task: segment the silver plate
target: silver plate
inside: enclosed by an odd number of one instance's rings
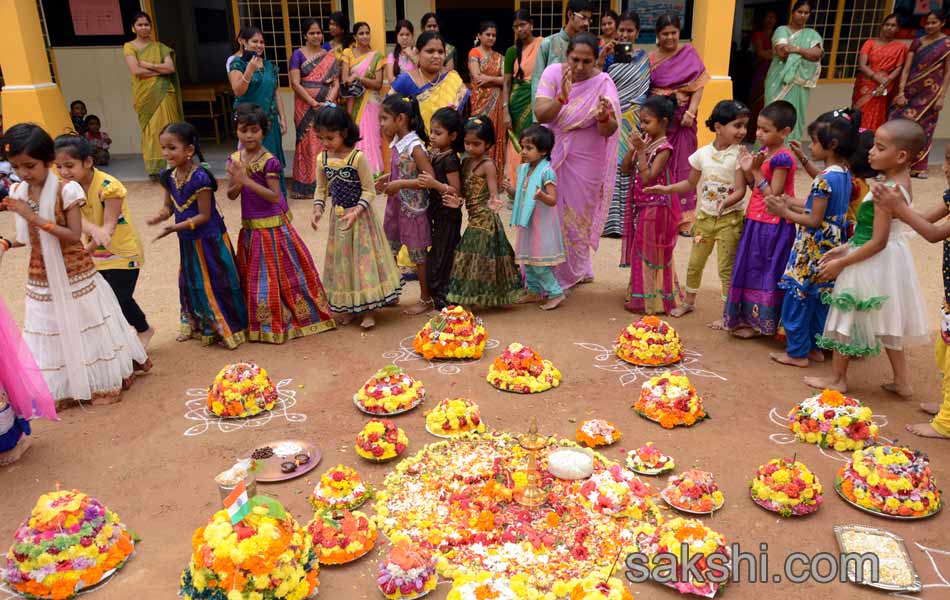
[[[648,476],[656,476],[664,474],[671,472],[675,469],[675,463],[672,467],[657,469],[643,470],[632,467],[629,463],[625,463],[626,468],[631,471],[638,474]]]
[[[423,393],[410,407],[388,413],[383,413],[371,412],[360,405],[358,398],[358,394],[354,394],[353,401],[358,410],[366,414],[377,417],[386,417],[399,415],[411,411],[420,405],[425,400],[425,393]]]
[[[906,586],[901,586],[878,582],[857,581],[857,577],[853,563],[849,565],[847,576],[850,582],[889,591],[919,592],[923,590],[923,585],[908,551],[904,540],[901,536],[879,528],[855,525],[834,525],[833,530],[841,553],[849,552],[843,540],[843,534],[848,531],[858,531],[890,538],[896,541],[903,554],[905,562],[908,566],[912,576],[913,582]]]
[[[702,516],[709,516],[723,507],[724,501],[717,506],[714,506],[712,510],[704,512],[690,510],[674,505],[666,496],[667,489],[665,489],[660,492],[660,496],[667,505],[676,510],[684,513]]]
[[[848,504],[863,512],[887,519],[909,521],[913,521],[930,518],[941,512],[944,504],[942,498],[936,511],[922,516],[911,516],[893,515],[861,506],[846,497],[840,489],[840,485],[841,481],[840,476],[836,476],[835,482],[833,487],[838,495]]]

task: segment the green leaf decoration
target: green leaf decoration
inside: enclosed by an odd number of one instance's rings
[[[386,379],[385,378],[402,374],[403,370],[399,367],[393,364],[390,364],[377,371],[374,377],[378,380]]]
[[[258,495],[252,498],[249,502],[252,510],[259,506],[265,506],[268,510],[268,516],[281,521],[286,520],[286,512],[283,506],[275,499],[266,496]]]

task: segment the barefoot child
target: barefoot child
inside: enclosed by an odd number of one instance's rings
[[[488,150],[496,141],[491,120],[484,116],[469,118],[464,127],[464,142],[467,156],[462,165],[462,191],[468,216],[468,225],[456,250],[447,299],[449,303],[473,307],[506,306],[517,302],[522,295],[522,280],[513,256],[514,252],[507,239],[503,225],[497,213],[505,203],[499,196],[496,167],[487,155]]]
[[[553,274],[553,266],[565,262],[565,252],[556,203],[556,175],[550,164],[550,154],[554,145],[554,135],[550,129],[537,125],[531,125],[523,131],[520,140],[523,163],[518,170],[511,224],[518,228],[516,263],[523,265],[528,295],[521,299],[522,303],[546,301],[539,306],[543,311],[557,308],[564,299],[564,293]]]
[[[831,306],[822,336],[818,337],[818,346],[834,350],[831,378],[805,377],[805,384],[815,388],[848,391],[847,372],[850,358],[877,354],[884,346],[894,373],[893,382],[884,385],[884,389],[905,397],[912,393],[909,370],[903,350],[905,346],[924,339],[927,334],[927,321],[923,312],[923,303],[911,252],[905,237],[907,226],[891,217],[888,210],[876,210],[869,193],[858,210],[856,233],[849,243],[828,253],[821,259],[819,277],[824,280],[836,279],[834,290],[826,299]],[[912,202],[910,191],[910,165],[926,141],[923,130],[911,120],[899,119],[887,122],[875,131],[875,143],[870,152],[870,164],[886,178],[886,184],[875,183],[871,191],[882,185],[898,188],[909,206]]]
[[[716,104],[706,126],[716,134],[713,143],[699,149],[689,157],[691,170],[689,178],[670,185],[653,185],[643,191],[648,194],[684,194],[699,187],[697,218],[694,228],[693,242],[687,270],[686,294],[684,303],[671,311],[671,316],[680,317],[695,310],[696,297],[702,282],[702,274],[712,250],[718,246],[717,259],[723,301],[727,298],[736,251],[743,227],[743,204],[746,188],[745,179],[738,165],[740,143],[745,139],[750,110],[742,103],[732,100],[723,100]],[[709,325],[715,329],[721,328],[721,319]]]
[[[231,244],[223,219],[217,210],[214,198],[218,183],[205,164],[200,150],[197,131],[192,125],[183,122],[167,124],[160,133],[162,156],[169,166],[160,176],[159,180],[166,191],[163,211],[147,222],[154,226],[174,216],[175,223],[164,227],[156,240],[173,233],[177,234],[180,252],[179,290],[180,294],[180,331],[177,342],[195,338],[207,346],[217,342],[230,349],[238,348],[247,338],[247,311]],[[193,160],[197,156],[199,165]]]
[[[17,124],[3,135],[4,152],[21,179],[3,202],[4,207],[16,214],[17,242],[9,246],[29,245],[30,253],[24,323],[24,337],[55,400],[92,400],[93,404],[118,402],[131,382],[134,361],[144,364],[149,360],[139,339],[123,316],[115,294],[97,271],[91,257],[82,244],[82,207],[86,194],[77,182],[63,181],[50,169],[55,157],[54,142],[46,132],[35,124]]]
[[[241,104],[235,111],[234,120],[242,149],[232,154],[228,161],[229,185],[226,193],[229,199],[241,198],[242,227],[238,238],[237,266],[248,312],[248,340],[280,344],[292,339],[326,331],[335,327],[324,289],[308,248],[291,223],[291,215],[280,185],[283,168],[279,160],[263,147],[262,142],[271,125],[264,111],[254,103]]]
[[[631,271],[625,310],[642,314],[670,314],[676,307],[677,296],[681,297],[675,270],[673,257],[681,216],[681,204],[669,195],[646,194],[644,188],[655,183],[670,184],[672,176],[669,160],[673,149],[666,136],[667,129],[674,116],[676,106],[673,100],[666,96],[656,95],[647,99],[640,108],[640,131],[631,131],[630,148],[621,162],[621,173],[628,174],[634,170],[633,185],[630,192],[630,207],[625,212],[622,263],[630,265]]]
[[[420,301],[402,312],[407,315],[417,315],[427,312],[435,305],[428,286],[427,269],[427,250],[432,241],[428,213],[429,197],[417,178],[421,172],[434,176],[430,160],[424,146],[428,139],[416,99],[393,93],[384,100],[380,117],[380,126],[384,137],[391,138],[391,167],[388,179],[384,177],[377,182],[377,190],[388,196],[383,226],[395,256],[405,244],[411,261],[416,265],[420,289]]]
[[[419,175],[419,184],[429,189],[429,211],[431,245],[427,254],[426,267],[429,290],[436,309],[444,308],[456,249],[461,238],[462,211],[456,197],[461,189],[461,166],[458,152],[464,149],[462,120],[457,110],[447,107],[435,111],[430,122],[430,154],[434,177],[424,172]]]
[[[371,166],[362,151],[354,149],[359,137],[359,130],[348,113],[340,107],[326,106],[317,112],[314,125],[318,139],[325,150],[317,158],[316,188],[311,225],[316,230],[329,200],[332,204],[325,259],[324,276],[330,308],[335,313],[342,314],[340,321],[344,326],[360,315],[363,330],[375,326],[375,310],[395,302],[399,297],[402,286],[398,269],[392,255],[389,244],[372,208],[376,196]]]
[[[849,161],[858,145],[859,114],[846,110],[825,113],[809,126],[807,131],[812,140],[810,148],[812,157],[826,165],[820,173],[812,161],[805,161],[805,170],[816,173],[808,198],[803,205],[790,196],[769,195],[765,200],[772,214],[796,223],[796,236],[785,270],[778,284],[785,292],[781,316],[786,335],[786,353],[770,353],[770,358],[782,364],[806,368],[812,360],[821,362],[825,357],[815,341],[824,329],[829,307],[822,302],[822,295],[834,287],[834,281],[823,281],[818,277],[819,263],[823,256],[846,241],[845,221],[852,189]]]
[[[784,271],[795,235],[794,223],[768,213],[764,198],[768,195],[794,195],[795,159],[784,144],[796,123],[796,109],[788,102],[779,99],[765,107],[757,117],[756,137],[762,149],[754,156],[743,148],[740,154],[740,163],[747,183],[752,189],[743,230],[738,247],[723,317],[723,328],[737,337],[774,336],[778,330],[784,291],[777,286]]]
[[[155,330],[149,324],[144,313],[134,298],[135,289],[144,260],[143,248],[138,234],[131,220],[131,216],[126,199],[126,189],[120,181],[93,166],[93,149],[85,139],[74,135],[62,135],[55,140],[55,163],[60,176],[64,179],[78,183],[85,191],[85,202],[81,208],[86,245],[99,272],[111,287],[119,302],[124,317],[136,330],[143,346],[147,348]]]
[[[909,225],[931,243],[943,241],[943,274],[944,296],[941,312],[940,327],[940,335],[936,338],[935,351],[938,368],[943,375],[942,391],[943,395],[942,403],[921,403],[920,409],[935,416],[931,421],[906,425],[906,429],[918,436],[950,439],[950,349],[950,286],[950,221],[944,220],[950,213],[950,148],[947,148],[944,166],[944,173],[947,179],[948,189],[944,192],[942,204],[923,214],[915,212],[893,188],[877,187],[874,199],[877,210],[887,210]]]

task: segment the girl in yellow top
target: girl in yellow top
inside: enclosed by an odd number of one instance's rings
[[[144,261],[143,248],[138,234],[131,220],[126,198],[126,189],[122,183],[110,175],[94,167],[94,153],[91,144],[84,138],[74,135],[62,135],[55,140],[55,163],[61,178],[79,183],[86,193],[86,202],[81,206],[83,232],[86,242],[86,249],[91,255],[96,268],[114,291],[126,320],[136,329],[143,346],[147,347],[155,331],[149,324],[143,312],[133,297],[140,269]]]

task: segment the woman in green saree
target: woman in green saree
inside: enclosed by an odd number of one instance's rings
[[[506,155],[506,172],[510,182],[517,182],[517,170],[521,162],[521,148],[518,141],[523,130],[534,122],[532,107],[531,82],[536,56],[542,38],[533,35],[533,18],[527,9],[521,8],[514,13],[513,26],[517,44],[507,49],[503,63],[504,81],[502,96],[505,106],[505,126],[508,132],[508,140],[497,140],[497,144],[508,143]]]
[[[793,140],[800,140],[804,131],[807,106],[811,90],[816,86],[821,68],[820,61],[823,55],[822,38],[817,31],[805,27],[812,11],[812,7],[809,0],[799,0],[794,4],[790,25],[778,27],[772,37],[773,57],[765,82],[765,106],[776,100],[786,100],[795,107],[797,114],[796,125],[788,139]]]
[[[136,12],[132,18],[132,28],[137,38],[124,44],[123,52],[126,63],[132,76],[133,106],[139,119],[143,157],[147,174],[155,179],[166,166],[166,162],[162,156],[158,133],[168,124],[183,121],[183,115],[179,80],[175,69],[173,49],[152,39],[152,19],[146,12]]]
[[[231,61],[228,76],[235,97],[234,108],[246,103],[252,103],[261,107],[271,123],[262,145],[280,162],[281,166],[287,166],[282,144],[282,136],[287,129],[283,106],[279,97],[278,68],[264,57],[264,38],[261,30],[255,26],[247,26],[242,28],[238,36],[238,41],[246,55],[250,52],[256,55],[247,62],[242,55]],[[281,188],[286,198],[286,184],[281,173]]]

